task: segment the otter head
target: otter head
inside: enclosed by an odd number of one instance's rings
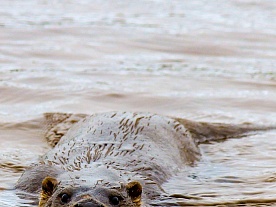
[[[121,185],[121,187],[114,188],[110,188],[99,186],[93,188],[85,186],[76,186],[72,185],[64,186],[59,183],[55,178],[50,177],[46,177],[42,183],[42,189],[39,203],[39,207],[114,207],[140,207],[141,205],[142,185],[137,181],[132,181],[125,185]]]

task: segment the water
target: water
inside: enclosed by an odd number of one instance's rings
[[[273,20],[276,14],[276,1],[266,0],[176,1],[153,0],[135,1],[93,1],[83,0],[76,2],[70,0],[58,1],[35,0],[23,1],[0,1],[0,141],[0,206],[32,206],[29,202],[21,199],[11,189],[23,170],[49,149],[43,137],[42,113],[49,112],[91,113],[117,110],[132,111],[147,111],[200,121],[234,123],[247,122],[276,125],[276,61],[276,24]],[[274,206],[276,202],[276,165],[274,160],[276,131],[270,131],[251,135],[245,138],[210,144],[201,146],[202,160],[194,167],[188,167],[163,186],[167,192],[177,197],[160,201],[155,205],[172,206],[178,205],[221,206]]]

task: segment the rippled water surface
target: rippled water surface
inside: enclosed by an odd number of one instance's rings
[[[234,0],[230,1],[180,0],[103,1],[99,0],[92,1],[84,0],[77,1],[65,0],[61,1],[33,0],[23,1],[0,1],[0,169],[0,206],[35,206],[28,201],[20,199],[11,189],[23,170],[49,149],[43,135],[42,115],[46,112],[90,113],[119,110],[130,111],[148,111],[200,121],[232,123],[251,122],[257,124],[276,125],[276,24],[274,20],[276,15],[276,2],[272,0]],[[187,205],[210,206],[276,206],[276,171],[275,144],[276,130],[271,131],[255,133],[243,138],[228,140],[224,142],[201,145],[202,159],[193,167],[187,167],[177,176],[168,181],[164,187],[169,194],[175,194],[174,198],[158,201],[155,205],[164,206]]]

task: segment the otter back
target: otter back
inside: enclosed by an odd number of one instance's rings
[[[122,112],[118,113],[110,112],[112,113],[97,114],[87,117],[71,128],[68,132],[53,149],[43,156],[40,164],[57,165],[68,171],[73,171],[97,165],[105,165],[110,167],[123,173],[127,172],[144,175],[150,175],[155,180],[162,182],[186,164],[191,164],[199,158],[199,151],[191,135],[185,127],[173,118],[166,117],[148,113],[132,113]]]

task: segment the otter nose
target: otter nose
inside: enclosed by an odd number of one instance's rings
[[[105,207],[105,205],[97,202],[95,201],[82,201],[84,202],[80,202],[74,205],[74,207]]]

